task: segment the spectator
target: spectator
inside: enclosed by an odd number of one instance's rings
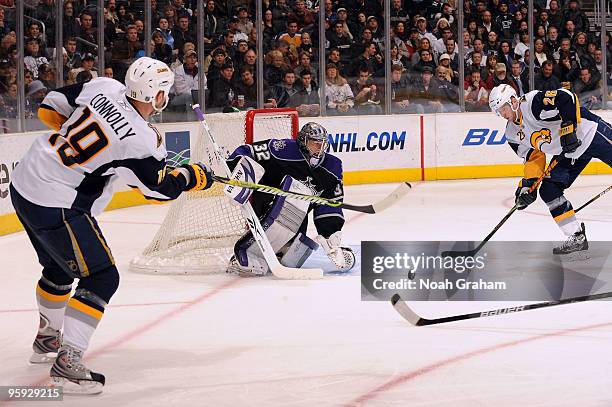
[[[480,60],[479,64],[482,67],[486,66],[486,56],[484,52],[484,44],[482,40],[478,38],[473,41],[473,46],[474,48],[471,54],[467,55],[466,56],[466,62],[467,66],[479,65],[477,64],[473,63],[473,58],[472,54],[479,53],[480,55]]]
[[[529,91],[529,83],[528,72],[527,70],[523,70],[521,64],[518,60],[514,60],[511,64],[511,74],[510,78],[514,83],[514,88],[517,89],[517,95],[522,96]]]
[[[494,76],[495,71],[497,63],[497,58],[496,56],[491,54],[487,56],[487,59],[485,69],[482,70],[482,79],[486,84],[488,81],[490,76]]]
[[[442,67],[444,73],[448,75],[448,81],[452,82],[454,85],[458,85],[459,75],[458,71],[453,68],[450,63],[451,61],[450,57],[446,52],[440,56],[439,63],[438,67]]]
[[[171,47],[165,42],[165,38],[160,30],[155,30],[152,35],[153,49],[151,53],[151,57],[155,59],[159,60],[167,64],[167,65],[171,65],[173,57],[173,52]]]
[[[310,54],[307,52],[302,51],[299,56],[299,64],[294,70],[297,77],[301,78],[301,73],[304,71],[308,71],[311,75],[311,80],[315,83],[317,82],[318,74],[316,68],[312,66]]]
[[[183,64],[179,65],[174,72],[175,78],[173,86],[170,92],[174,96],[171,101],[171,106],[180,107],[180,110],[187,112],[192,102],[192,91],[200,89],[199,82],[198,67],[197,52],[194,50],[190,50],[184,55]],[[205,81],[203,88],[205,91],[206,87],[206,83]]]
[[[90,71],[85,70],[78,73],[75,79],[75,83],[78,83],[76,84],[87,82],[94,78],[93,77]]]
[[[412,88],[412,95],[413,93],[412,103],[421,105],[423,109],[424,113],[442,113],[442,104],[440,99],[439,84],[437,79],[433,77],[433,68],[429,66],[424,66],[420,73],[420,80],[416,81]]]
[[[172,35],[174,39],[174,49],[179,49],[179,58],[182,60],[183,55],[182,50],[185,43],[190,42],[196,44],[197,40],[195,36],[191,30],[190,24],[190,20],[188,15],[179,15],[177,22],[177,26],[172,31]]]
[[[161,17],[158,22],[158,26],[156,30],[157,31],[164,37],[164,42],[168,45],[173,49],[174,49],[174,38],[172,34],[168,20],[164,17]]]
[[[495,24],[499,31],[499,36],[502,40],[511,41],[513,37],[512,30],[511,31],[513,15],[509,13],[508,6],[506,0],[501,0],[498,5],[498,13],[495,19]]]
[[[554,60],[558,62],[559,60],[560,42],[558,38],[558,28],[552,25],[548,29],[547,34],[547,38],[545,42],[545,47],[546,51]]]
[[[555,90],[560,88],[561,84],[558,78],[553,75],[553,63],[550,61],[545,61],[542,65],[541,71],[535,75],[534,84],[535,89],[542,90]]]
[[[250,66],[244,66],[240,68],[240,80],[236,84],[236,101],[235,106],[241,110],[253,109],[257,108],[257,88],[256,79]]]
[[[310,33],[304,32],[302,35],[302,41],[300,46],[297,50],[298,52],[298,59],[300,54],[305,52],[309,54],[312,62],[318,62],[318,56],[317,49],[313,45]]]
[[[544,41],[543,40],[538,38],[534,40],[534,58],[537,60],[537,64],[541,66],[544,62],[548,60],[552,60],[552,55],[549,55],[546,53]],[[524,62],[528,63],[528,61]]]
[[[340,51],[341,59],[344,60],[348,60],[350,57],[350,49],[352,42],[351,38],[345,33],[343,23],[337,20],[334,26],[334,30],[326,35],[330,48],[336,48]]]
[[[238,7],[238,20],[239,18],[237,29],[244,34],[247,35],[250,33],[254,25],[253,24],[249,17],[248,9],[245,7]]]
[[[443,32],[446,30],[451,30],[451,34],[452,34],[452,30],[450,25],[448,19],[442,17],[437,20],[436,27],[432,30],[432,34],[438,39],[442,38],[443,36]]]
[[[265,11],[263,18],[263,42],[264,52],[267,53],[272,47],[277,34],[280,30],[277,23],[273,21],[273,11],[269,9]]]
[[[89,53],[93,53],[97,52],[96,48],[94,45],[97,44],[97,34],[96,30],[93,26],[93,16],[87,12],[83,12],[80,16],[80,22],[81,24],[78,37],[93,45],[91,45],[84,42],[79,42],[78,47],[80,54]]]
[[[493,88],[502,84],[508,84],[514,88],[515,92],[520,92],[516,84],[513,80],[508,77],[506,65],[502,63],[497,63],[495,68],[494,75],[489,76],[489,77],[485,83],[488,91],[492,90]]]
[[[313,28],[313,26],[315,19],[314,14],[310,10],[306,9],[305,5],[304,0],[296,0],[295,2],[294,11],[289,14],[289,20],[297,21],[298,26],[298,30],[309,31]]]
[[[138,58],[144,56],[144,48],[142,43],[138,39],[138,35],[137,28],[133,25],[127,26],[127,31],[125,39],[117,42],[113,47],[111,52],[113,60],[120,60],[125,64],[129,64]]]
[[[94,78],[98,77],[97,71],[94,68],[95,58],[92,54],[88,53],[83,56],[81,62],[81,66],[77,68],[72,69],[69,74],[68,82],[72,83],[76,83],[76,77],[80,72],[85,71],[91,72],[91,76]]]
[[[266,59],[264,69],[264,80],[271,86],[279,84],[282,80],[284,72],[289,70],[289,66],[285,62],[282,52],[278,50],[273,50],[266,55]]]
[[[490,111],[488,104],[488,93],[484,83],[481,79],[480,71],[477,69],[472,69],[469,76],[466,78],[465,89],[465,101],[466,111],[475,112],[486,112]]]
[[[357,77],[360,70],[364,67],[372,74],[378,70],[379,66],[378,61],[375,59],[377,54],[377,50],[376,45],[372,42],[368,42],[363,45],[363,49],[362,53],[358,58],[353,61],[348,70],[348,75],[352,77]]]
[[[46,64],[49,62],[42,52],[40,48],[40,43],[38,39],[30,37],[26,39],[26,47],[24,60],[24,64],[27,69],[32,72],[35,78],[38,78],[38,69],[42,64]]]
[[[431,51],[427,49],[422,49],[419,53],[420,58],[418,62],[413,65],[413,72],[417,72],[419,73],[423,71],[425,67],[430,67],[432,74],[436,67],[435,61],[434,63],[433,58]]]
[[[106,65],[103,72],[104,77],[111,78],[111,79],[114,78],[114,71],[111,65]]]
[[[391,65],[401,65],[404,69],[404,71],[409,70],[411,67],[410,62],[408,58],[400,54],[398,46],[394,43],[391,47],[390,52]]]
[[[497,56],[500,44],[500,42],[499,44],[497,33],[494,31],[490,31],[488,34],[486,42],[484,45],[485,52],[488,54],[493,53]]]
[[[206,4],[204,11],[204,36],[202,39],[206,47],[210,48],[214,42],[219,36],[221,32],[222,25],[221,20],[218,15],[216,8],[215,0],[207,0],[205,4]]]
[[[256,53],[253,49],[249,49],[245,54],[243,66],[250,67],[254,75],[257,71],[256,62],[257,64],[257,58]]]
[[[503,39],[500,43],[498,54],[498,62],[504,63],[508,69],[510,69],[512,62],[515,58],[510,42]]]
[[[569,52],[561,52],[560,58],[559,62],[555,65],[554,70],[554,75],[558,78],[563,88],[570,89],[572,81],[573,83],[580,75],[580,69],[576,61],[572,61]]]
[[[592,75],[590,69],[586,67],[580,68],[580,77],[572,83],[572,90],[578,97],[581,105],[589,110],[594,109],[600,109],[601,107],[602,90],[599,82],[601,78],[598,74]]]
[[[17,109],[18,103],[17,98],[18,88],[16,82],[13,82],[8,85],[8,89],[6,93],[1,95],[0,112],[0,117],[5,118],[17,118]]]
[[[47,89],[54,89],[57,87],[56,76],[56,72],[54,68],[49,64],[43,64],[39,66],[38,74],[38,78]]]
[[[283,81],[278,85],[272,87],[271,92],[272,96],[276,101],[276,107],[282,108],[289,106],[289,101],[291,96],[295,95],[299,90],[295,84],[296,79],[294,71],[285,71],[283,75]]]
[[[446,52],[446,45],[445,41],[448,39],[453,39],[453,34],[450,28],[446,28],[441,30],[441,37],[434,42],[433,44],[434,54],[439,55]]]
[[[339,22],[342,24],[344,33],[349,37],[352,42],[354,40],[354,36],[349,26],[348,21],[348,14],[346,9],[341,7],[342,8],[338,8],[337,13],[337,17],[336,21],[330,21],[331,24],[336,24],[334,23]]]
[[[208,83],[209,88],[212,89],[214,84],[221,76],[221,71],[226,64],[230,63],[231,59],[228,59],[225,51],[221,48],[215,48],[210,55],[211,60],[209,64],[204,67]]]
[[[563,37],[568,38],[572,41],[574,41],[574,38],[578,31],[576,29],[574,22],[571,20],[566,20],[563,28],[562,33]]]
[[[371,79],[371,75],[367,69],[364,67],[359,70],[359,77],[351,85],[351,89],[353,94],[357,113],[362,114],[380,114],[383,112],[381,106],[381,95],[376,85]]]
[[[519,32],[520,42],[515,46],[514,51],[515,56],[521,59],[525,58],[524,57],[525,49],[526,51],[529,47],[529,36],[528,31],[523,31]],[[528,63],[528,60],[523,62]]]
[[[326,95],[328,114],[333,115],[352,115],[357,114],[353,108],[354,104],[354,96],[348,83],[339,73],[336,65],[330,63],[326,67],[326,87],[325,91]]]
[[[297,21],[289,21],[287,24],[287,32],[283,33],[278,36],[278,40],[287,42],[289,45],[289,51],[297,58],[297,50],[301,45],[301,33],[298,32],[298,25]]]
[[[563,20],[566,24],[567,29],[567,22],[572,21],[576,31],[579,32],[589,32],[589,22],[588,18],[584,12],[579,8],[577,0],[569,0],[568,7],[563,14]]]
[[[76,18],[75,13],[74,5],[72,1],[64,1],[63,30],[63,36],[64,40],[70,37],[77,37],[80,33],[80,27],[79,20]]]
[[[211,83],[210,99],[209,106],[216,111],[224,111],[231,107],[235,103],[234,98],[236,94],[231,81],[233,76],[234,70],[233,65],[227,61],[221,68],[221,77],[212,84]]]
[[[416,22],[416,26],[419,34],[419,39],[427,38],[430,44],[432,44],[436,41],[436,37],[427,29],[427,19],[424,17],[418,17]]]
[[[370,31],[372,35],[372,42],[374,42],[378,48],[382,47],[384,40],[384,30],[380,26],[378,22],[378,18],[374,15],[370,15],[366,21],[366,26]]]
[[[454,112],[452,113],[460,112],[459,101],[458,86],[457,86],[451,82],[452,78],[452,71],[450,68],[439,65],[436,69],[436,78],[438,79],[439,89],[439,94],[442,106],[444,112]]]
[[[483,35],[483,39],[486,38],[491,31],[497,31],[497,30],[493,23],[492,16],[491,12],[489,10],[485,10],[481,15],[481,20],[480,24],[484,29]]]
[[[318,90],[313,81],[313,76],[311,72],[307,70],[302,70],[300,74],[301,86],[297,93],[292,96],[290,100],[290,105],[295,106],[300,116],[318,116],[320,112],[320,104]]]
[[[36,22],[32,22],[28,27],[26,34],[27,37],[35,39],[38,41],[42,51],[47,48],[47,41],[45,37],[42,32],[41,25]]]
[[[563,14],[560,8],[558,0],[550,0],[548,10],[548,20],[551,26],[553,26],[560,30],[563,24],[563,18],[564,20]]]
[[[391,70],[391,109],[392,113],[423,113],[422,108],[418,105],[414,105],[410,103],[410,85],[406,76],[402,74],[403,66],[396,65],[392,65]]]
[[[398,23],[407,24],[409,15],[407,11],[402,7],[402,0],[391,0],[390,22],[393,27],[397,26]]]

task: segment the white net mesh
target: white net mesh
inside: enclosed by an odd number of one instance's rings
[[[231,204],[229,200],[223,193],[223,185],[216,183],[206,191],[184,193],[173,203],[154,239],[140,256],[135,257],[130,264],[130,269],[136,272],[165,274],[196,274],[224,272],[232,254],[234,244],[247,230],[239,207]],[[295,137],[298,125],[296,111],[287,109],[270,109],[228,114],[209,114],[206,118],[216,140],[226,156],[242,144],[269,138],[284,138]],[[192,162],[206,162],[218,175],[226,175],[214,158],[214,149],[202,129],[192,141],[191,156]]]

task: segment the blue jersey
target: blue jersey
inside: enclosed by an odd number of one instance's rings
[[[338,198],[341,202],[343,195],[343,176],[341,160],[333,155],[326,153],[322,162],[315,167],[311,167],[296,141],[292,139],[270,139],[239,147],[229,156],[228,163],[232,169],[242,156],[248,156],[254,159],[265,169],[265,173],[259,182],[265,185],[279,187],[283,178],[288,175],[310,187],[312,194],[331,199]],[[323,205],[312,205],[315,225],[319,234],[326,237],[341,229],[344,223],[342,209]],[[261,215],[273,199],[272,195],[255,192],[253,206],[257,214]]]

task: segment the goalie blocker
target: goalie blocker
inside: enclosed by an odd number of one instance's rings
[[[317,195],[330,199],[342,200],[342,163],[338,158],[328,153],[327,134],[323,127],[315,123],[307,123],[298,134],[298,140],[284,139],[271,139],[239,147],[228,159],[228,165],[234,169],[231,178],[235,180],[263,183],[287,191],[308,195]],[[287,267],[301,267],[318,245],[306,236],[308,212],[312,209],[314,213],[314,222],[319,235],[317,239],[334,265],[341,270],[349,270],[355,265],[355,257],[351,249],[341,246],[341,231],[344,221],[341,209],[311,203],[290,197],[276,196],[255,192],[250,201],[258,216],[274,251],[283,265]],[[228,272],[236,271],[260,275],[268,273],[268,267],[251,233],[247,233],[236,244]],[[227,186],[225,192],[235,204],[245,204],[253,191],[234,186]]]

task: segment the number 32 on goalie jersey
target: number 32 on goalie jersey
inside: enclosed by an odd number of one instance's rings
[[[57,150],[58,155],[65,166],[70,167],[76,164],[83,165],[92,159],[109,145],[109,139],[96,121],[91,118],[91,111],[86,107],[79,118],[67,128],[65,138],[66,142],[62,143]],[[55,133],[50,136],[49,141],[54,148],[61,134]]]
[[[271,156],[271,155],[268,149],[268,141],[262,141],[264,142],[254,143],[253,142],[252,146],[256,161],[262,161],[269,160]]]

